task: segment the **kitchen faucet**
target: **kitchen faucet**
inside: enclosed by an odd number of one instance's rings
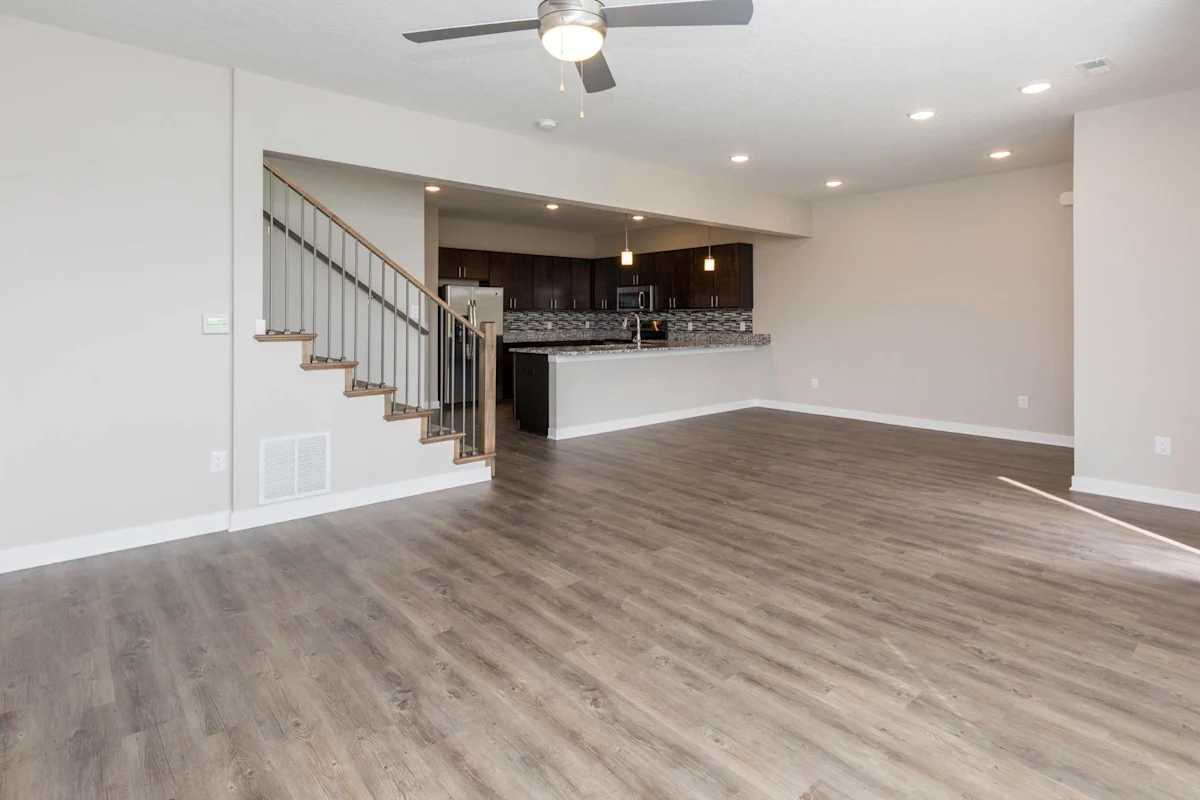
[[[636,321],[636,334],[634,340],[638,350],[642,349],[641,321],[640,314],[636,312],[630,312],[623,320],[622,329],[628,330],[629,317],[634,317]]]

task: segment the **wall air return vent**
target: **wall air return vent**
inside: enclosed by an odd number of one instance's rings
[[[330,433],[264,439],[260,440],[260,505],[327,493],[330,487]]]
[[[1112,62],[1107,58],[1096,59],[1080,62],[1075,65],[1084,74],[1092,76],[1104,74],[1112,71],[1113,67]]]

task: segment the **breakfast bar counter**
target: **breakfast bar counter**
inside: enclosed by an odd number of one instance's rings
[[[514,413],[522,430],[561,440],[755,406],[766,365],[765,351],[771,337],[757,334],[729,334],[717,337],[692,337],[643,343],[640,348],[633,342],[560,346],[513,347],[515,370]]]

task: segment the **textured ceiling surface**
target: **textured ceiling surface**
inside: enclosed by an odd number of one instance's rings
[[[1073,112],[1200,86],[1200,3],[1195,0],[904,0],[757,0],[754,21],[746,28],[612,30],[604,49],[618,84],[612,91],[586,97],[586,119],[579,120],[579,79],[568,70],[566,94],[558,93],[559,63],[542,49],[533,31],[418,46],[400,37],[407,30],[536,16],[537,0],[91,0],[0,0],[0,12],[191,58],[230,66],[534,137],[553,136],[577,147],[600,150],[746,186],[814,200],[830,196],[825,180],[843,179],[842,193],[861,192],[1069,160]],[[1108,75],[1087,77],[1072,65],[1099,57],[1111,57],[1116,68]],[[1025,97],[1016,88],[1038,79],[1055,83],[1047,94]],[[940,112],[932,122],[913,123],[906,113],[929,106]],[[535,120],[555,117],[562,125],[549,135],[535,129]],[[734,152],[749,152],[754,160],[736,168],[727,159]],[[1011,149],[1015,156],[1001,163],[986,157],[995,148]]]
[[[624,216],[617,212],[581,207],[562,202],[557,210],[551,211],[546,208],[546,201],[493,192],[456,187],[444,187],[439,193],[427,195],[427,203],[438,208],[443,217],[502,222],[586,234],[602,234],[623,230]],[[646,216],[642,222],[629,221],[630,229],[668,224],[673,221]]]

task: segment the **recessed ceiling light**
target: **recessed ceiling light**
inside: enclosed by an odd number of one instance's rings
[[[734,163],[740,164],[749,161],[750,159],[749,155],[743,154],[736,154],[731,156],[730,160]]]
[[[425,187],[427,192],[435,193],[441,191],[441,187],[434,185],[429,185]]]
[[[836,188],[842,186],[842,181],[838,180],[832,180],[825,183],[825,186],[832,188]]]
[[[916,121],[924,121],[933,118],[936,114],[935,110],[928,109],[920,110],[913,112],[908,115],[909,119]]]
[[[1048,82],[1036,82],[1019,88],[1022,93],[1031,95],[1043,93],[1051,88],[1052,84]]]
[[[557,210],[559,209],[559,205],[554,203],[551,203],[546,205],[547,209],[552,211]]]
[[[646,218],[645,217],[641,215],[636,215],[632,217],[632,221],[638,222],[642,221]]]
[[[1012,155],[1011,151],[1001,150],[990,153],[990,157],[998,160],[1007,158]]]

